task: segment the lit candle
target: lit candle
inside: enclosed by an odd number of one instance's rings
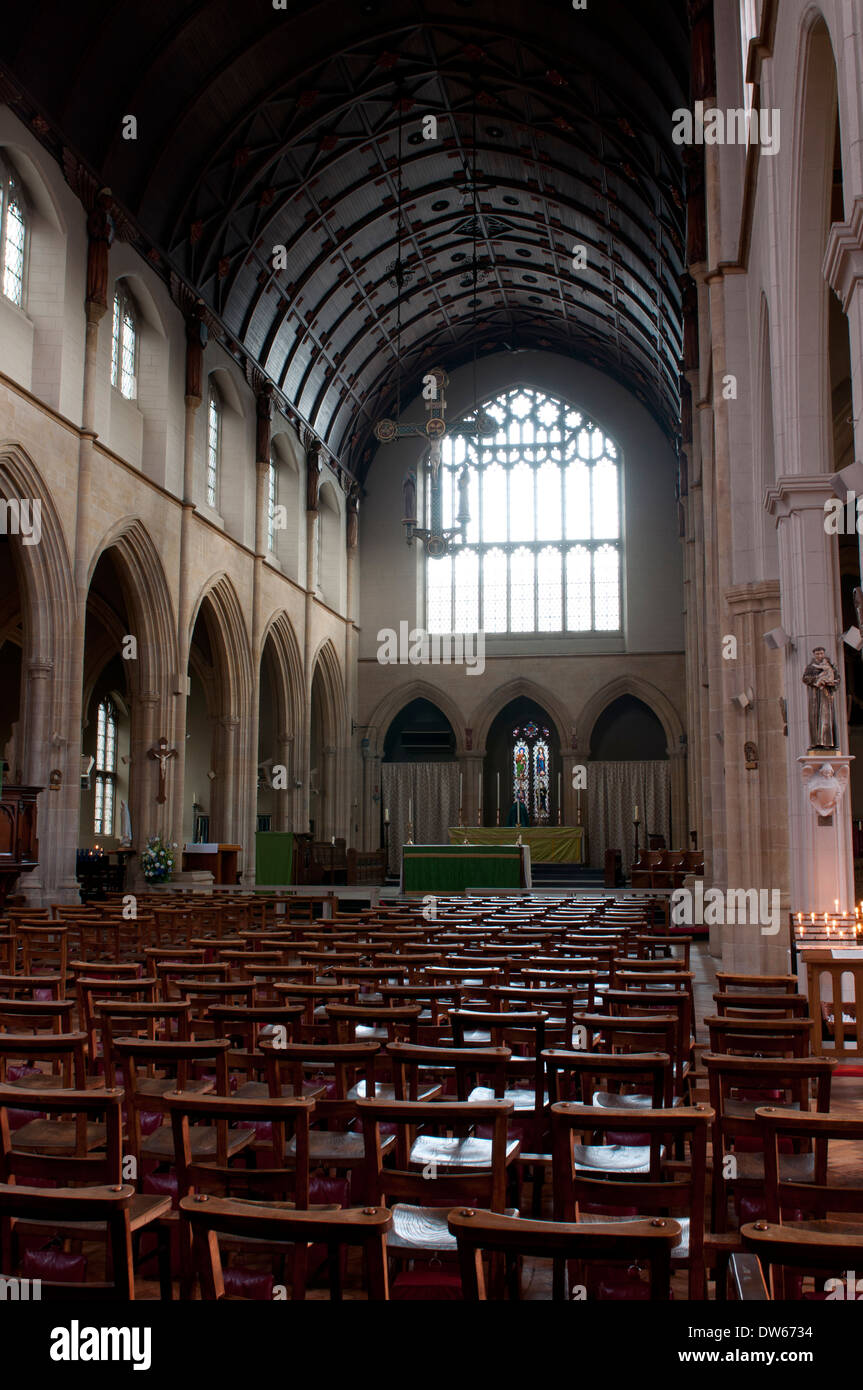
[[[639,809],[636,803],[634,810],[634,821],[638,823],[639,817]]]
[[[838,914],[839,908],[839,900],[835,898],[834,903],[834,909]]]
[[[815,924],[815,915],[813,911],[810,915],[811,919],[811,925],[814,926]]]
[[[390,815],[389,808],[385,808],[384,813],[384,823],[388,825],[390,822]]]

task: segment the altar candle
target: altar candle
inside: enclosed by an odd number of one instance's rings
[[[496,809],[499,814],[500,808],[500,775],[498,771],[496,775]]]
[[[408,809],[408,822],[411,826],[413,821],[412,810],[412,798],[409,798]]]
[[[558,808],[561,813],[562,818],[561,779],[561,772],[558,770],[557,781],[557,794]]]
[[[385,808],[384,813],[384,823],[388,825],[390,822],[390,813],[388,808]]]
[[[478,776],[478,820],[481,820],[482,810],[483,795],[482,792],[482,776],[481,772]]]
[[[634,810],[634,821],[638,823],[639,817],[639,809],[636,803]]]
[[[835,898],[834,903],[834,909],[838,914],[839,908],[839,900]]]

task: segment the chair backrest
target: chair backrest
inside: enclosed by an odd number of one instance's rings
[[[309,1137],[311,1116],[315,1106],[314,1100],[291,1097],[241,1099],[231,1096],[214,1096],[169,1091],[163,1098],[173,1126],[174,1148],[180,1195],[187,1196],[196,1191],[214,1192],[226,1196],[245,1196],[268,1200],[292,1200],[302,1209],[309,1206]],[[231,1166],[228,1138],[231,1127],[268,1126],[268,1138],[258,1140],[257,1162],[254,1168]],[[215,1130],[215,1147],[201,1160],[196,1158],[192,1140],[197,1122]],[[295,1149],[289,1161],[288,1144],[293,1136]]]
[[[69,1186],[76,1184],[95,1186],[121,1183],[123,1160],[122,1131],[122,1089],[31,1089],[0,1085],[0,1181]],[[40,1128],[46,1140],[51,1137],[46,1125],[63,1125],[62,1144],[22,1146],[10,1124],[9,1111],[31,1111],[45,1119]],[[104,1134],[100,1133],[98,1143],[91,1143],[92,1126],[97,1120],[104,1123]]]
[[[649,1267],[650,1300],[667,1300],[670,1295],[671,1254],[682,1238],[681,1224],[667,1217],[611,1223],[585,1224],[528,1220],[469,1208],[455,1208],[448,1216],[448,1228],[457,1240],[463,1295],[466,1301],[485,1301],[488,1297],[482,1253],[507,1255],[512,1262],[525,1256],[607,1264],[622,1260],[629,1266],[645,1264]],[[567,1298],[562,1282],[555,1289],[556,1298]]]
[[[795,1057],[804,1057],[810,1054],[812,1020],[808,1018],[783,1019],[754,1017],[749,1019],[716,1015],[704,1018],[704,1024],[708,1031],[710,1051],[719,1054],[737,1054],[755,1057],[769,1055]]]
[[[180,1203],[181,1219],[191,1227],[195,1263],[203,1300],[219,1300],[225,1297],[225,1286],[218,1237],[223,1234],[244,1241],[322,1245],[330,1252],[331,1261],[339,1261],[344,1247],[358,1247],[363,1251],[367,1293],[370,1300],[381,1301],[389,1298],[386,1246],[386,1234],[392,1226],[392,1215],[383,1207],[369,1207],[335,1211],[290,1210],[234,1200],[213,1198],[202,1195],[183,1198]]]
[[[477,1102],[434,1101],[430,1102],[360,1100],[356,1103],[363,1130],[366,1160],[366,1194],[372,1202],[403,1200],[425,1206],[464,1201],[476,1203],[498,1212],[504,1212],[506,1189],[507,1127],[514,1110],[512,1102],[501,1100]],[[395,1126],[401,1140],[397,1145],[397,1153],[410,1155],[417,1131],[421,1126],[424,1140],[436,1134],[467,1136],[479,1125],[491,1126],[492,1132],[487,1166],[447,1166],[444,1160],[431,1164],[431,1173],[425,1167],[392,1167],[384,1165],[380,1129],[383,1124]]]
[[[57,1033],[70,1031],[73,1019],[74,1001],[68,1000],[47,1000],[8,998],[1,998],[0,1003],[0,1031],[22,1032],[31,1028],[35,1033],[53,1032]]]
[[[863,1227],[849,1223],[825,1223],[827,1229],[808,1230],[797,1226],[760,1220],[742,1225],[740,1232],[745,1251],[756,1256],[762,1269],[769,1272],[768,1284],[772,1297],[786,1298],[790,1296],[784,1274],[786,1270],[816,1272],[833,1276],[832,1284],[834,1291],[839,1286],[844,1288],[848,1277],[856,1284],[852,1271],[860,1269],[863,1258]]]
[[[184,1002],[110,1000],[96,1003],[95,1011],[101,1031],[102,1047],[102,1062],[106,1086],[116,1085],[116,1061],[114,1049],[114,1038],[138,1036],[154,1041],[185,1041],[191,1039],[191,1004]]]
[[[705,1297],[704,1251],[707,1144],[713,1113],[709,1106],[627,1110],[582,1106],[568,1102],[552,1105],[554,1219],[574,1221],[581,1206],[593,1204],[630,1210],[636,1205],[639,1215],[653,1213],[664,1216],[678,1212],[689,1217],[690,1229],[688,1266],[690,1299]],[[632,1135],[634,1148],[645,1148],[643,1167],[637,1172],[618,1173],[615,1159],[621,1136]],[[689,1141],[689,1166],[666,1167],[669,1154]],[[589,1135],[591,1167],[582,1166],[583,1149],[575,1140],[581,1132]],[[601,1147],[596,1146],[597,1137],[604,1134],[608,1142],[609,1169],[601,1168]]]
[[[343,1005],[328,1002],[326,1009],[332,1043],[361,1040],[363,1034],[357,1030],[374,1029],[376,1034],[384,1034],[387,1041],[403,1040],[417,1042],[419,1021],[422,1007],[420,1003],[392,1006],[383,1004],[355,1005]]]
[[[728,993],[747,990],[759,993],[775,992],[785,994],[797,994],[799,987],[797,975],[785,974],[759,975],[752,974],[716,971],[716,981],[721,993]]]
[[[506,1087],[506,1070],[512,1054],[508,1047],[473,1047],[463,1048],[419,1045],[398,1042],[386,1044],[385,1051],[392,1064],[396,1100],[417,1100],[425,1082],[446,1075],[451,1071],[454,1075],[457,1101],[467,1101],[471,1091],[483,1079],[490,1081],[496,1098],[502,1098]]]
[[[767,1221],[782,1223],[783,1212],[801,1210],[805,1219],[825,1220],[829,1213],[846,1213],[863,1214],[863,1181],[859,1177],[858,1148],[840,1154],[841,1143],[859,1145],[863,1140],[863,1120],[834,1112],[816,1114],[765,1106],[756,1109],[755,1116],[764,1140],[765,1197]],[[781,1164],[780,1156],[783,1140],[813,1149],[812,1174],[805,1180]],[[838,1173],[838,1181],[829,1182],[831,1158]]]
[[[41,1280],[40,1293],[42,1298],[63,1301],[105,1298],[127,1302],[135,1298],[130,1215],[131,1204],[136,1194],[134,1187],[118,1185],[89,1188],[46,1188],[0,1184],[0,1226],[16,1220],[50,1228],[75,1223],[103,1224],[107,1226],[110,1254],[109,1267],[112,1275],[110,1281],[81,1283]]]
[[[551,1103],[573,1100],[592,1107],[596,1090],[603,1090],[616,1094],[626,1094],[625,1088],[635,1088],[637,1093],[647,1092],[653,1109],[671,1108],[673,1104],[674,1088],[672,1059],[668,1053],[658,1052],[629,1053],[587,1052],[553,1049],[547,1049],[543,1054],[548,1080],[548,1094]]]
[[[9,1069],[17,1063],[23,1062],[29,1065],[35,1062],[48,1064],[53,1083],[66,1088],[84,1089],[86,1084],[86,1034],[79,1031],[66,1033],[0,1033],[0,1083],[6,1083],[9,1078]]]
[[[201,1041],[154,1041],[138,1039],[119,1038],[114,1041],[114,1050],[122,1063],[128,1120],[128,1138],[131,1151],[140,1165],[142,1150],[141,1113],[168,1113],[163,1096],[169,1091],[183,1091],[193,1077],[193,1071],[205,1068],[214,1073],[213,1089],[217,1095],[226,1095],[228,1090],[227,1054],[230,1048],[229,1039],[213,1039]],[[160,1080],[158,1073],[174,1074],[177,1083],[173,1086],[153,1084]]]
[[[718,992],[713,995],[717,1014],[724,1016],[807,1017],[809,1010],[809,1001],[805,995],[785,993],[774,991],[750,991],[737,990],[729,992]]]

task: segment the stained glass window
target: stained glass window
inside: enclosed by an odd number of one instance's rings
[[[113,835],[114,815],[114,799],[117,759],[117,718],[115,708],[110,699],[106,698],[98,706],[95,766],[95,787],[94,830],[96,834]]]
[[[622,624],[621,575],[620,460],[616,444],[581,410],[533,388],[515,387],[485,402],[482,408],[496,422],[496,433],[480,439],[447,437],[442,446],[442,522],[451,526],[456,505],[458,474],[467,465],[471,519],[464,542],[449,557],[426,560],[427,628],[432,632],[481,630],[490,633],[619,632]]]
[[[0,245],[2,249],[2,287],[4,296],[20,307],[23,303],[26,239],[26,216],[20,188],[14,176],[0,164]]]
[[[549,732],[548,728],[540,728],[531,720],[526,725],[513,729],[512,767],[513,771],[513,801],[520,803],[532,824],[547,824],[551,821]]]
[[[112,346],[111,383],[128,399],[134,399],[136,390],[137,331],[135,310],[130,296],[122,285],[118,285],[114,296]]]

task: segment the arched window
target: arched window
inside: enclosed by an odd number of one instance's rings
[[[127,399],[134,399],[136,395],[137,345],[138,336],[136,311],[130,295],[121,283],[115,289],[113,312],[111,383]]]
[[[207,423],[207,454],[206,499],[209,506],[215,509],[217,505],[221,442],[221,406],[215,387],[211,384],[209,389]]]
[[[0,163],[0,255],[2,259],[2,287],[4,296],[18,306],[23,306],[27,225],[27,215],[20,184],[8,166]]]
[[[484,409],[499,425],[494,439],[445,438],[441,454],[442,525],[452,527],[458,510],[458,480],[463,467],[468,467],[470,519],[465,538],[452,555],[426,561],[427,627],[432,632],[484,631],[488,633],[617,632],[621,627],[620,467],[617,446],[585,413],[560,400],[533,389],[518,386],[485,403]],[[428,479],[426,505],[430,515],[432,483]]]
[[[117,762],[117,714],[113,704],[107,696],[98,706],[98,713],[95,770],[95,795],[94,830],[97,835],[113,835],[115,790]]]
[[[267,523],[268,549],[272,552],[275,548],[275,528],[277,500],[278,467],[276,453],[271,452],[268,474],[268,500]]]

